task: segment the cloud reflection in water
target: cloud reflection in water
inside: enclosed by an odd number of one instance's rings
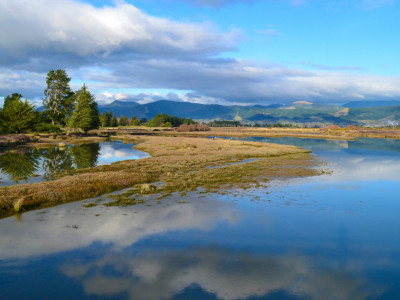
[[[140,299],[153,300],[170,299],[192,285],[198,285],[205,291],[216,295],[218,299],[230,300],[235,299],[244,299],[256,296],[260,297],[281,290],[301,298],[314,299],[364,299],[371,295],[366,283],[359,279],[352,278],[342,270],[316,268],[311,259],[299,256],[277,256],[257,255],[241,252],[234,252],[218,247],[206,247],[172,251],[156,251],[149,249],[139,256],[122,255],[118,253],[109,254],[95,261],[87,263],[76,262],[64,265],[60,268],[64,274],[80,281],[86,293],[103,296],[111,296],[123,293],[128,293],[130,299]],[[110,268],[119,275],[110,275]]]

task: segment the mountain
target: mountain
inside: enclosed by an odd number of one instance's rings
[[[245,123],[295,123],[313,125],[335,124],[344,126],[352,124],[355,125],[383,125],[394,124],[400,121],[400,105],[395,106],[365,107],[355,108],[343,106],[324,104],[319,104],[302,101],[298,101],[286,104],[274,104],[266,106],[259,105],[249,106],[227,106],[212,104],[201,104],[186,102],[178,102],[166,100],[162,100],[146,104],[139,104],[135,102],[131,102],[115,101],[110,104],[98,106],[101,113],[111,111],[115,113],[118,117],[122,115],[132,118],[135,114],[138,118],[144,118],[151,119],[157,114],[164,113],[183,118],[190,118],[200,121],[223,120],[236,120]]]
[[[100,113],[111,111],[116,113],[119,118],[121,114],[130,118],[135,115],[139,118],[145,118],[149,119],[154,117],[157,114],[165,113],[183,118],[206,119],[206,120],[217,119],[232,119],[235,117],[235,113],[231,106],[213,105],[206,105],[187,102],[178,102],[166,100],[162,100],[142,105],[137,103],[131,106],[131,102],[123,102],[119,101],[115,105],[115,101],[107,105],[100,105],[99,108]]]
[[[126,102],[116,100],[111,103],[106,105],[100,105],[99,108],[100,113],[112,111],[114,113],[118,116],[125,115],[126,117],[127,111],[129,112],[133,111],[139,106],[141,105],[136,102],[130,101],[131,102],[126,101]]]
[[[348,108],[366,108],[373,107],[392,106],[398,106],[400,105],[400,101],[393,100],[391,101],[355,101],[347,103],[341,106]]]

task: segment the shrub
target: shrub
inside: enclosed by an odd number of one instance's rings
[[[178,132],[186,132],[203,131],[210,131],[210,127],[206,126],[208,125],[200,124],[193,124],[189,125],[185,124],[181,124],[177,129]]]
[[[49,123],[39,123],[34,127],[34,131],[40,132],[47,133],[61,132],[61,130],[59,126],[57,125],[53,125]]]

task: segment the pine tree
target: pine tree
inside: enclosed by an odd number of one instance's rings
[[[50,70],[47,75],[46,81],[47,87],[44,92],[45,96],[43,103],[45,113],[51,121],[53,126],[56,122],[65,125],[73,110],[75,99],[69,85],[71,78],[69,78],[65,70],[57,69],[59,70]]]
[[[112,118],[112,113],[110,110],[107,114],[107,127],[110,127],[111,126]]]
[[[9,104],[15,100],[18,100],[22,98],[22,95],[18,93],[14,93],[11,95],[9,95],[4,98],[4,101],[3,108],[7,107]]]
[[[93,95],[87,90],[86,85],[84,85],[80,90],[76,92],[76,102],[77,100],[76,108],[73,113],[71,117],[70,124],[72,128],[78,128],[82,129],[85,133],[90,130],[99,128],[100,124],[100,117],[97,103],[94,99]]]
[[[40,120],[40,113],[35,110],[35,105],[28,103],[27,98],[23,102],[18,96],[18,98],[8,102],[4,106],[1,112],[0,121],[1,125],[7,132],[12,133],[18,133],[23,132],[35,126]]]
[[[111,121],[110,127],[118,127],[118,120],[115,113],[114,113],[112,118]]]
[[[127,117],[126,117],[122,115],[121,116],[119,120],[119,126],[127,126],[128,121]]]

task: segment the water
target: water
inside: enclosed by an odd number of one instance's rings
[[[73,145],[66,147],[53,147],[37,149],[33,148],[19,148],[0,152],[0,186],[38,182],[55,179],[61,173],[70,173],[77,169],[94,167],[100,165],[109,164],[117,161],[131,159],[138,159],[150,156],[148,154],[132,148],[133,144],[125,144],[120,141],[108,141],[106,142],[85,144]]]
[[[183,199],[176,195],[158,201],[150,196],[142,196],[146,203],[127,207],[107,207],[101,204],[111,199],[101,198],[98,206],[87,208],[82,206],[95,200],[88,200],[24,214],[21,219],[11,218],[0,220],[0,299],[259,299],[400,299],[400,203],[399,198],[400,140],[361,139],[357,141],[332,141],[286,138],[278,138],[267,141],[292,144],[313,150],[334,173],[325,176],[271,182],[268,188],[209,195],[190,194]]]

